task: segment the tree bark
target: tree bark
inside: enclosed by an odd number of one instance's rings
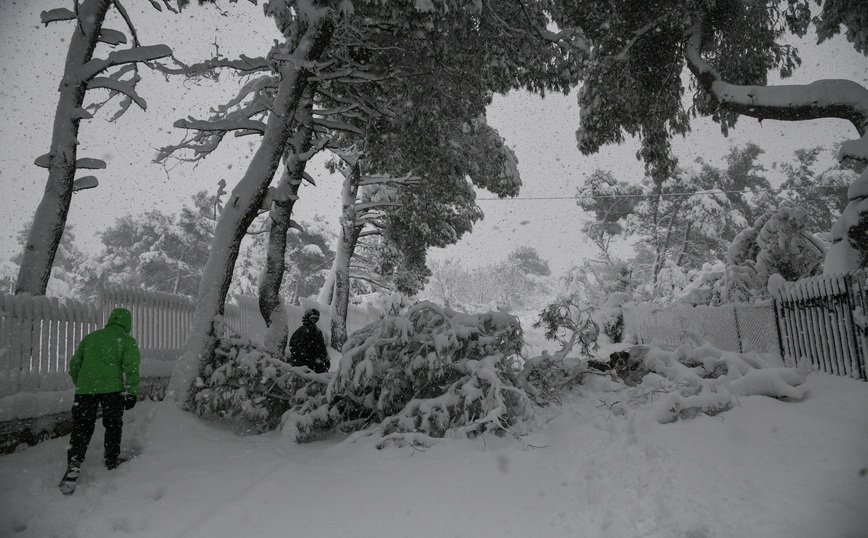
[[[26,293],[33,295],[44,295],[60,240],[64,231],[72,197],[76,168],[78,131],[83,112],[81,108],[87,89],[88,77],[83,76],[82,66],[92,59],[105,16],[113,0],[85,0],[78,5],[78,18],[69,45],[62,79],[59,89],[60,94],[55,114],[48,163],[49,174],[42,200],[37,207],[25,247],[15,287],[15,294]]]
[[[676,260],[676,265],[680,266],[684,263],[686,256],[689,242],[690,234],[692,230],[692,222],[687,222],[683,240],[679,254]]]
[[[352,165],[342,186],[342,214],[340,224],[340,235],[337,242],[335,260],[333,265],[334,281],[333,296],[330,309],[331,317],[331,346],[340,352],[347,339],[347,321],[349,298],[350,276],[350,264],[362,227],[356,224],[356,213],[355,208],[358,192],[358,184],[361,176],[358,161]]]
[[[300,106],[300,112],[296,116],[299,120],[296,132],[296,141],[289,150],[284,161],[285,167],[283,176],[276,190],[280,194],[276,196],[270,214],[271,221],[269,231],[265,273],[259,288],[259,308],[271,336],[266,342],[269,347],[268,351],[278,356],[283,355],[288,339],[288,327],[284,324],[280,327],[273,327],[272,315],[281,303],[280,290],[286,269],[285,257],[287,236],[290,226],[292,211],[303,177],[307,161],[302,155],[309,150],[312,136],[311,112],[313,103],[314,88],[312,84],[306,86]]]
[[[215,317],[222,315],[225,301],[242,238],[261,207],[268,188],[286,148],[294,118],[306,84],[307,72],[303,66],[307,62],[317,60],[329,43],[333,32],[332,20],[327,18],[317,21],[309,26],[288,58],[280,63],[280,82],[262,141],[242,178],[233,190],[217,222],[213,244],[200,284],[193,324],[182,355],[177,361],[169,385],[169,393],[182,408],[192,408],[193,385],[213,355],[217,340],[217,332],[214,325]]]

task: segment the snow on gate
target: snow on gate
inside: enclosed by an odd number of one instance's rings
[[[723,350],[780,354],[789,367],[804,366],[836,375],[847,376],[868,381],[868,280],[863,270],[851,273],[807,278],[792,282],[777,281],[769,286],[774,300],[766,304],[732,304],[717,306],[678,304],[664,307],[653,303],[623,304],[624,331],[634,335],[638,343],[653,343],[673,345],[696,344],[706,341]]]
[[[782,339],[782,353],[788,366],[806,365],[831,374],[842,375],[868,381],[866,366],[868,359],[868,322],[865,311],[868,306],[868,285],[865,272],[857,271],[850,273],[812,277],[793,282],[786,282],[772,287]]]

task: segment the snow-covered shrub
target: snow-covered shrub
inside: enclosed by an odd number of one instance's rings
[[[353,333],[346,342],[340,366],[329,384],[325,402],[320,406],[303,411],[293,409],[286,417],[284,432],[302,442],[316,431],[334,426],[354,428],[376,425],[373,430],[383,437],[383,441],[409,438],[414,442],[427,443],[429,438],[444,437],[450,430],[472,436],[485,431],[502,431],[521,432],[532,408],[531,397],[518,386],[520,350],[523,344],[521,327],[517,317],[504,313],[464,314],[426,301],[409,308],[403,316],[387,317]]]
[[[681,267],[671,260],[666,260],[659,272],[653,287],[653,296],[655,300],[665,302],[670,302],[686,288],[690,280],[685,268]]]
[[[363,304],[381,313],[379,317],[397,316],[406,311],[410,307],[418,302],[415,298],[410,297],[397,291],[379,291],[363,297],[359,304]]]
[[[590,309],[581,307],[573,298],[562,298],[549,305],[540,313],[539,318],[533,327],[543,327],[546,331],[545,335],[547,340],[556,341],[562,345],[561,355],[565,356],[577,343],[580,347],[580,354],[585,357],[590,357],[592,351],[598,348],[597,339],[599,335],[599,327],[592,317]]]
[[[584,308],[588,307],[597,308],[606,303],[611,295],[617,293],[632,293],[637,283],[634,278],[632,268],[627,262],[617,259],[608,260],[587,260],[580,266],[574,266],[563,276],[559,280],[559,295],[570,298],[577,304]]]
[[[754,263],[750,260],[746,260],[743,265],[728,265],[723,263],[705,264],[699,270],[693,270],[688,274],[689,284],[672,298],[673,302],[714,306],[737,302],[749,302],[767,298],[763,281],[757,274],[754,268]]]
[[[658,422],[667,423],[694,417],[700,414],[715,415],[726,411],[738,405],[738,397],[759,396],[778,398],[802,399],[806,393],[804,388],[805,372],[793,368],[771,367],[762,355],[749,353],[745,354],[723,351],[706,343],[700,346],[682,346],[673,352],[654,347],[637,346],[629,350],[631,360],[639,364],[636,370],[641,372],[641,377],[636,376],[624,391],[611,391],[611,402],[602,402],[611,409],[620,408],[619,415],[627,410],[648,407]]]
[[[282,416],[288,409],[305,410],[313,403],[323,399],[330,374],[317,374],[305,367],[293,367],[279,358],[272,356],[263,348],[245,338],[233,336],[218,342],[214,362],[206,367],[203,377],[198,380],[198,391],[195,396],[195,409],[201,415],[209,414],[229,419],[239,419],[251,424],[256,431],[274,429],[280,422]]]
[[[613,344],[623,341],[624,334],[623,305],[631,300],[631,296],[623,292],[617,292],[610,295],[606,302],[593,314],[593,318],[600,328],[603,334],[607,336]]]

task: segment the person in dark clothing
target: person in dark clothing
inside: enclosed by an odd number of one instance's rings
[[[67,454],[68,469],[60,486],[68,493],[73,489],[95,428],[98,408],[102,406],[102,421],[105,428],[104,449],[105,466],[113,470],[119,463],[124,411],[134,408],[138,395],[140,354],[136,340],[129,334],[131,327],[131,314],[129,310],[118,308],[112,311],[105,328],[93,332],[84,337],[70,361],[69,373],[76,388],[72,409],[73,429]]]
[[[317,309],[311,308],[304,313],[301,326],[292,334],[289,344],[290,356],[290,363],[294,366],[306,366],[317,373],[323,373],[329,371],[329,359],[323,334],[316,325],[320,315]]]

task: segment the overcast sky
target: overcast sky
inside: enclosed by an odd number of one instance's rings
[[[524,185],[518,200],[480,200],[486,219],[455,247],[431,253],[436,258],[453,257],[471,266],[500,261],[517,246],[533,246],[557,273],[595,253],[579,230],[584,215],[571,198],[585,177],[598,168],[613,170],[620,179],[639,181],[643,165],[635,159],[636,143],[610,148],[591,158],[582,156],[576,148],[575,135],[579,112],[574,94],[540,97],[519,94],[496,98],[487,118],[516,152]],[[168,170],[151,162],[158,147],[180,141],[183,131],[172,128],[172,121],[190,115],[206,117],[209,106],[224,102],[236,88],[231,84],[169,82],[144,68],[138,92],[148,103],[147,113],[134,107],[113,124],[108,121],[117,107],[111,103],[92,120],[81,122],[79,157],[95,157],[107,161],[108,169],[95,171],[101,186],[75,194],[69,219],[81,248],[94,252],[101,246],[96,234],[114,223],[116,217],[149,209],[179,209],[198,190],[216,192],[218,180],[225,179],[230,189],[242,175],[258,140],[252,137],[229,140],[225,149],[197,166],[181,165]],[[38,12],[71,3],[60,0],[1,1],[0,6],[0,180],[0,260],[6,260],[20,251],[16,236],[23,223],[31,217],[42,195],[48,172],[32,165],[34,159],[48,151],[58,84],[72,24],[64,22],[41,26]],[[263,18],[260,8],[246,2],[222,3],[223,12],[212,7],[191,7],[179,15],[155,12],[146,1],[127,2],[142,44],[168,43],[182,60],[191,61],[211,55],[217,46],[224,56],[264,55],[278,36],[272,21]],[[698,157],[719,164],[731,145],[754,141],[766,150],[765,165],[789,160],[796,149],[836,143],[856,136],[851,124],[838,120],[787,123],[743,118],[727,140],[711,122],[697,122],[689,138],[676,141],[676,151],[684,164]],[[843,40],[817,47],[806,41],[798,44],[805,62],[791,83],[805,83],[820,78],[846,78],[868,85],[868,61]],[[305,221],[318,213],[336,221],[340,178],[316,169],[317,188],[303,187],[294,218]],[[124,29],[115,18],[106,27]],[[487,192],[479,192],[479,199],[492,198]]]

